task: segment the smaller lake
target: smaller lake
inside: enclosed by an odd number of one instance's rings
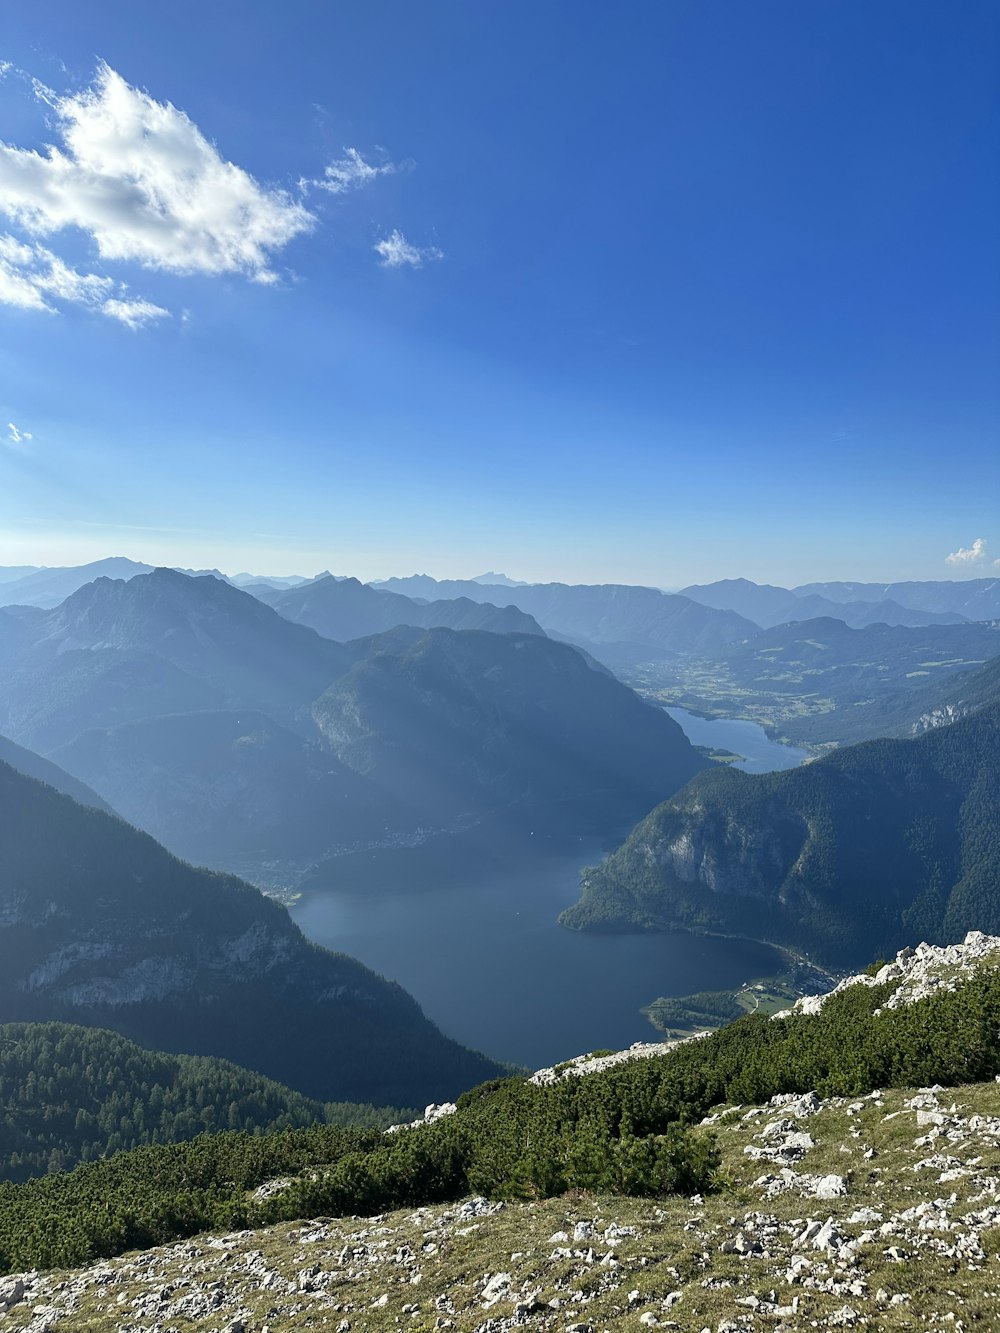
[[[810,755],[805,750],[773,741],[758,723],[740,719],[707,719],[699,717],[681,708],[667,707],[664,711],[679,724],[692,744],[729,751],[744,757],[733,765],[749,773],[761,773],[784,770],[799,766]]]

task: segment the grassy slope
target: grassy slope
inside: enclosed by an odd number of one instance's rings
[[[11,1331],[31,1328],[34,1308],[46,1305],[53,1330],[77,1333],[118,1333],[124,1308],[144,1327],[229,1328],[238,1316],[248,1329],[284,1333],[307,1328],[335,1330],[343,1320],[364,1333],[393,1333],[401,1326],[428,1333],[444,1318],[460,1333],[516,1317],[525,1329],[635,1330],[646,1312],[666,1326],[694,1331],[739,1319],[735,1327],[837,1327],[837,1319],[895,1333],[916,1328],[994,1328],[1000,1273],[1000,1232],[985,1230],[981,1249],[960,1259],[938,1252],[958,1239],[955,1232],[921,1228],[919,1218],[900,1215],[944,1196],[952,1220],[991,1206],[997,1187],[998,1140],[988,1120],[958,1144],[935,1149],[916,1144],[928,1131],[902,1089],[859,1101],[834,1100],[799,1124],[815,1141],[795,1169],[817,1175],[833,1172],[848,1179],[847,1194],[827,1202],[789,1191],[770,1201],[755,1183],[768,1168],[745,1154],[778,1111],[747,1119],[745,1109],[725,1117],[717,1129],[726,1188],[702,1201],[684,1199],[640,1200],[597,1194],[575,1194],[532,1204],[509,1204],[476,1216],[476,1208],[444,1205],[366,1218],[291,1223],[124,1257],[80,1273],[56,1273],[37,1280],[3,1325]],[[991,1083],[963,1086],[939,1100],[953,1122],[968,1128],[971,1116],[1000,1117],[1000,1088]],[[832,1221],[846,1237],[870,1236],[846,1262],[797,1241],[810,1218]],[[955,1156],[959,1175],[941,1183],[942,1170],[919,1166],[937,1150]],[[749,1256],[722,1251],[740,1235],[768,1252]],[[491,1305],[485,1282],[499,1273],[510,1275]],[[573,1240],[579,1222],[594,1225],[592,1238]],[[604,1235],[613,1226],[635,1229],[636,1235]],[[879,1235],[883,1222],[896,1226],[892,1235]],[[857,1218],[868,1207],[872,1220]]]

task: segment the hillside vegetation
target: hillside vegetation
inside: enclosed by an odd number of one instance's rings
[[[574,1188],[640,1196],[703,1192],[718,1185],[718,1149],[704,1129],[692,1128],[717,1104],[760,1102],[784,1093],[859,1096],[876,1089],[935,1084],[950,1086],[989,1079],[1000,1073],[1000,978],[993,953],[976,969],[953,968],[942,984],[891,1008],[905,986],[896,967],[869,984],[850,985],[829,997],[816,1013],[796,1012],[773,1019],[751,1015],[706,1038],[677,1046],[660,1057],[621,1063],[592,1074],[506,1079],[466,1093],[451,1116],[387,1137],[368,1131],[321,1127],[256,1138],[238,1133],[202,1137],[189,1144],[145,1148],[45,1179],[0,1187],[0,1267],[10,1270],[76,1264],[216,1228],[230,1230],[309,1216],[363,1214],[460,1198],[471,1191],[498,1199],[545,1198]],[[282,1188],[257,1192],[274,1177],[287,1178]]]
[[[572,928],[607,930],[687,928],[745,935],[786,945],[832,964],[859,962],[874,952],[890,954],[916,935],[932,940],[957,939],[969,929],[1000,929],[1000,785],[996,761],[1000,745],[1000,703],[914,740],[879,740],[853,746],[795,770],[752,776],[727,768],[708,771],[651,813],[604,864],[585,872],[581,900],[561,917]]]
[[[240,1130],[256,1135],[322,1123],[384,1126],[408,1118],[415,1113],[393,1108],[317,1101],[225,1060],[151,1052],[111,1031],[58,1023],[0,1024],[0,1179],[20,1180],[66,1169],[148,1143],[174,1143],[216,1130]]]
[[[305,1219],[224,1235],[210,1234],[70,1272],[32,1273],[6,1282],[14,1300],[4,1329],[37,1331],[38,1308],[52,1333],[120,1333],[123,1307],[146,1333],[194,1328],[299,1333],[306,1327],[391,1333],[403,1326],[424,1333],[443,1328],[558,1333],[568,1329],[631,1333],[646,1326],[693,1331],[877,1329],[881,1333],[995,1328],[999,1260],[996,1224],[998,1185],[994,1164],[1000,1140],[1000,1087],[993,1082],[943,1090],[877,1090],[863,1098],[784,1098],[763,1105],[732,1107],[713,1118],[724,1188],[704,1196],[638,1198],[588,1191],[527,1203],[492,1202],[480,1197],[363,1217]]]

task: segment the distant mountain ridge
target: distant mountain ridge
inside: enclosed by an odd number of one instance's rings
[[[25,565],[27,566],[0,566],[0,585],[9,583],[20,579],[28,575],[37,573],[42,568],[39,566]]]
[[[157,569],[125,581],[101,578],[80,588],[54,609],[17,608],[21,658],[39,662],[77,650],[153,655],[185,673],[192,674],[235,703],[269,707],[285,712],[299,708],[317,695],[350,660],[342,648],[303,626],[295,625],[251,595],[210,576],[192,577],[167,569]]]
[[[682,594],[707,606],[735,611],[767,629],[788,622],[827,617],[840,619],[853,628],[862,628],[872,624],[911,625],[962,623],[971,618],[954,610],[936,610],[911,606],[893,598],[874,585],[865,585],[874,594],[870,597],[824,596],[820,589],[836,585],[811,585],[795,589],[757,584],[739,577],[704,585],[692,585],[682,590]],[[837,585],[846,590],[853,585]]]
[[[56,606],[77,590],[99,578],[128,579],[153,572],[155,566],[122,557],[111,557],[83,565],[53,568],[40,568],[15,579],[8,580],[0,578],[0,605],[30,605],[49,609]],[[213,576],[220,579],[224,577],[218,570],[179,570],[175,572],[191,575]]]
[[[609,675],[592,670],[574,648],[531,635],[495,635],[432,629],[403,652],[368,656],[330,686],[312,707],[316,723],[338,758],[426,819],[429,811],[448,811],[452,817],[491,809],[521,807],[527,815],[535,806],[553,803],[590,810],[599,801],[616,809],[646,805],[657,790],[675,789],[705,765],[664,711],[647,704]]]
[[[385,581],[378,587],[407,595],[439,598],[466,597],[479,601],[507,600],[534,618],[548,634],[580,644],[600,660],[613,667],[617,662],[713,653],[724,645],[745,639],[759,633],[759,625],[731,611],[706,607],[685,596],[665,593],[656,588],[628,585],[571,585],[555,583],[497,587],[470,580],[435,581],[424,575]]]
[[[837,602],[861,599],[878,601],[889,599],[917,610],[958,613],[971,620],[990,620],[1000,618],[1000,576],[974,579],[907,581],[886,584],[839,582],[804,584],[793,590],[799,595],[817,594]]]
[[[428,628],[442,626],[458,630],[483,630],[495,633],[532,633],[544,636],[544,632],[533,617],[511,605],[499,606],[465,597],[419,603],[408,597],[366,585],[353,578],[336,579],[327,575],[298,587],[281,590],[254,585],[251,591],[286,618],[312,628],[326,637],[343,642],[389,631],[400,625]]]
[[[89,787],[51,761],[11,741],[0,735],[0,760],[24,775],[45,783],[83,805],[102,810],[110,814],[116,813],[111,806]]]

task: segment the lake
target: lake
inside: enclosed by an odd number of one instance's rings
[[[740,719],[705,719],[677,707],[668,707],[664,710],[680,725],[692,744],[729,751],[744,757],[733,765],[750,773],[761,773],[795,768],[810,756],[806,750],[773,741],[757,723]]]
[[[521,858],[520,864],[473,875],[443,887],[383,888],[376,892],[321,891],[308,894],[290,910],[307,937],[332,949],[345,951],[408,989],[445,1033],[496,1058],[539,1068],[599,1047],[619,1049],[639,1040],[656,1040],[658,1035],[639,1010],[659,996],[728,988],[780,969],[777,953],[761,944],[671,933],[654,935],[582,934],[558,926],[558,913],[577,900],[581,868],[599,861],[605,853],[597,843],[581,840],[573,850]]]

